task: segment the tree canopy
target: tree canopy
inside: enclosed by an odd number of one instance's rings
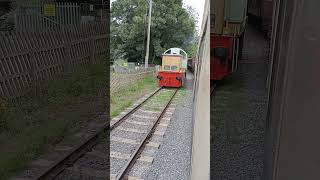
[[[174,47],[179,47],[186,50],[190,57],[194,55],[196,46],[196,27],[197,15],[191,7],[184,8],[183,5],[182,0],[153,0],[152,9],[152,16],[150,46],[150,53],[149,62],[154,62],[159,60],[162,53],[167,49]],[[112,60],[116,60],[122,58],[126,59],[131,62],[138,62],[144,61],[146,41],[147,25],[148,19],[147,14],[149,5],[147,0],[118,0],[113,2],[111,8],[111,56]]]

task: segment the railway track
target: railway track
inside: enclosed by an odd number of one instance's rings
[[[107,142],[105,138],[109,127],[109,126],[106,122],[101,128],[90,135],[87,139],[83,141],[75,147],[68,153],[61,157],[57,157],[58,160],[33,179],[37,180],[66,179],[78,179],[80,178],[75,176],[67,178],[67,174],[72,174],[73,171],[74,174],[79,173],[75,165],[78,160],[82,158],[87,154],[92,154],[96,153],[102,161],[106,161],[107,153],[103,151],[106,145],[103,144]],[[98,146],[99,151],[94,149]],[[101,176],[108,176],[108,173]],[[105,114],[106,117],[106,111]],[[82,174],[79,175],[82,176]]]
[[[110,154],[111,158],[116,156],[126,160],[117,173],[112,175],[110,179],[126,179],[137,161],[148,162],[153,158],[145,156],[140,156],[147,147],[159,147],[159,144],[150,141],[155,134],[160,134],[157,130],[160,121],[164,119],[163,117],[170,105],[178,90],[179,89],[174,89],[174,90],[159,88],[146,98],[134,107],[132,108],[119,119],[115,122],[107,123],[99,130],[73,149],[67,154],[62,157],[60,157],[58,161],[49,167],[34,179],[39,180],[46,179],[44,180],[51,179],[59,180],[66,179],[108,179],[110,176],[109,171],[110,165],[107,157],[110,155],[105,151],[110,147],[107,143],[107,133],[110,133],[111,141],[112,142],[113,133],[121,131],[125,134],[134,132],[134,128],[124,128],[123,125],[129,123],[137,126],[143,127],[140,132],[135,132],[140,135],[137,145],[129,151],[132,153],[127,158],[123,158],[123,154],[116,154],[111,144]],[[132,121],[132,118],[140,118],[148,121],[153,126],[144,126],[147,124],[140,121]],[[155,107],[155,104],[149,103],[153,101],[157,101],[156,97],[161,100],[160,107]],[[147,107],[159,108],[159,111],[146,110]],[[147,118],[151,113],[153,118],[149,119]],[[167,97],[163,95],[167,93]],[[119,140],[125,140],[123,138]]]
[[[155,140],[163,137],[165,129],[168,124],[168,119],[164,117],[176,94],[178,89],[159,89],[140,104],[134,108],[117,121],[117,123],[113,124],[110,129],[110,152],[111,174],[110,179],[114,180],[129,179],[140,179],[146,168],[152,163],[153,159],[152,155],[160,145],[159,141]]]
[[[78,173],[76,167],[74,166],[78,160],[88,153],[97,152],[100,154],[100,159],[106,160],[108,154],[104,152],[104,148],[98,147],[100,143],[101,144],[106,143],[105,139],[109,125],[106,123],[100,126],[99,126],[98,130],[94,130],[88,137],[76,146],[74,146],[70,151],[68,148],[59,150],[60,151],[67,151],[69,152],[62,155],[58,154],[55,155],[56,157],[55,161],[49,166],[42,170],[43,171],[31,179],[37,180],[66,179],[79,179],[79,177],[66,177],[66,174],[71,174],[67,171]],[[106,116],[106,111],[99,116]],[[95,146],[96,147],[101,150],[99,152],[95,150]],[[109,174],[105,174],[104,177],[110,176]]]

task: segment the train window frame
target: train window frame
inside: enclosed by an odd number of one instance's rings
[[[166,70],[170,70],[171,69],[169,65],[164,65],[163,69]]]
[[[178,70],[178,66],[171,66],[171,71],[177,71]],[[172,68],[175,67],[175,69]]]

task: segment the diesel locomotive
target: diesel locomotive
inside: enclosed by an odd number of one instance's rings
[[[163,53],[162,58],[162,64],[159,70],[157,77],[159,80],[159,86],[164,87],[182,87],[185,81],[186,76],[187,64],[187,57],[188,57],[187,53],[183,50],[179,48],[170,48]]]

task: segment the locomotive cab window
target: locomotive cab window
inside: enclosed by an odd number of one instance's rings
[[[169,65],[165,65],[164,68],[164,70],[170,70],[170,66]]]
[[[174,71],[178,70],[177,69],[177,66],[171,66],[171,70]]]

